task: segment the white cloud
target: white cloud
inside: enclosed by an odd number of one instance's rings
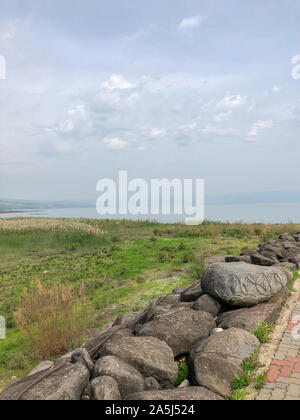
[[[179,129],[185,131],[195,130],[197,128],[197,124],[198,123],[195,122],[186,124],[180,126]]]
[[[241,95],[228,95],[225,97],[216,105],[217,109],[232,110],[232,109],[241,107],[245,105],[246,103],[246,97],[242,97]]]
[[[237,134],[235,130],[231,129],[222,129],[216,128],[212,126],[208,125],[206,125],[206,126],[200,129],[200,133],[204,135],[215,136],[234,136]]]
[[[281,86],[278,85],[274,85],[273,88],[273,92],[276,93],[282,92],[280,91],[282,90]]]
[[[232,114],[232,110],[228,110],[227,112],[222,112],[214,116],[214,120],[217,122],[222,122],[227,121]]]
[[[85,104],[81,104],[76,106],[68,111],[68,115],[67,119],[62,122],[59,126],[58,131],[64,134],[70,134],[75,131],[81,131],[84,129],[91,128],[91,124],[88,111]]]
[[[150,137],[155,137],[153,138],[160,137],[164,137],[166,134],[166,130],[164,129],[155,128],[150,131]]]
[[[108,137],[103,140],[106,145],[111,149],[118,150],[122,150],[128,147],[128,142],[127,142],[116,137],[112,138],[111,138]]]
[[[134,88],[135,86],[125,79],[122,75],[115,74],[111,75],[111,76],[108,81],[104,82],[101,86],[102,88],[106,89],[111,92],[117,90],[129,90]]]
[[[29,18],[26,18],[22,19],[10,19],[6,21],[2,22],[0,22],[0,48],[1,50],[5,50],[11,46],[17,37],[17,34],[20,38],[22,32],[24,32],[28,27],[31,23],[31,19]]]
[[[273,121],[271,120],[267,120],[265,121],[258,121],[252,125],[252,127],[248,134],[249,136],[254,137],[255,137],[261,134],[261,132],[267,129],[269,129],[273,127]]]
[[[179,31],[180,30],[190,29],[198,27],[207,19],[207,16],[203,15],[195,15],[197,16],[193,16],[183,19],[180,23],[178,27]]]
[[[299,80],[300,78],[300,55],[297,55],[292,58],[292,64],[296,65],[292,68],[291,74],[293,79],[295,80]]]

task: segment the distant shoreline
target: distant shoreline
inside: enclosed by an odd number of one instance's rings
[[[43,213],[43,211],[41,210],[5,210],[7,211],[0,210],[0,214],[15,214],[22,213],[20,214],[25,213]]]

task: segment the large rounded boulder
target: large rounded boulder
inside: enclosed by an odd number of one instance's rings
[[[109,356],[114,356],[121,359],[128,364],[136,369],[145,377],[153,377],[164,388],[169,388],[174,385],[178,375],[178,369],[174,360],[174,356],[172,350],[165,342],[153,337],[139,337],[115,335],[101,348],[100,357]]]
[[[217,394],[221,395],[224,398],[228,398],[232,392],[232,383],[236,375],[241,376],[243,372],[241,365],[244,359],[248,358],[255,350],[259,345],[258,339],[253,335],[246,331],[240,329],[232,328],[213,335],[197,344],[193,349],[189,358],[190,378],[193,384],[206,388]]]
[[[153,321],[146,323],[137,335],[142,336],[155,337],[167,343],[172,349],[175,357],[176,356],[187,353],[189,353],[194,345],[201,340],[208,337],[210,333],[216,326],[213,316],[206,312],[189,309],[176,308],[159,316],[154,317]]]
[[[233,328],[238,328],[250,331],[254,330],[258,324],[268,323],[269,324],[274,324],[279,316],[282,308],[282,306],[278,303],[271,304],[267,303],[268,304],[262,304],[256,305],[250,308],[244,308],[232,311],[222,313],[217,319],[217,323],[218,327],[224,329]]]
[[[242,307],[250,307],[267,301],[279,292],[282,288],[286,286],[288,280],[286,274],[281,270],[275,267],[260,266],[241,262],[237,263],[222,263],[213,265],[206,271],[202,280],[202,290],[206,293],[220,301],[233,306]]]

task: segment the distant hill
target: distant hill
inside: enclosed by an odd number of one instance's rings
[[[65,201],[38,201],[24,200],[0,199],[0,211],[14,211],[37,210],[42,210],[58,208],[86,208],[95,206],[95,204],[91,203],[77,201],[73,202]]]
[[[300,191],[274,191],[272,192],[264,192],[242,193],[236,193],[220,195],[206,195],[206,204],[214,205],[247,204],[263,204],[274,203],[300,203]]]

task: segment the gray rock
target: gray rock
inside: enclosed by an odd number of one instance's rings
[[[137,323],[143,323],[144,320],[145,322],[146,316],[146,312],[144,311],[141,311],[137,312],[129,312],[121,315],[117,318],[113,324],[113,327],[118,326],[123,326],[129,323],[130,322],[132,322],[129,328],[134,328]],[[137,320],[135,319],[140,318]],[[142,315],[142,319],[141,317]]]
[[[191,386],[190,385],[190,383],[187,379],[183,381],[178,387],[179,388],[183,388]]]
[[[95,377],[102,376],[106,376],[114,378],[117,381],[119,390],[123,398],[130,394],[141,392],[145,390],[145,385],[143,376],[133,367],[129,365],[123,361],[119,358],[114,356],[105,356],[97,361],[94,369],[93,376]]]
[[[294,241],[288,241],[286,240],[282,242],[282,245],[285,250],[289,250],[295,248],[297,248],[296,242]]]
[[[22,398],[22,400],[80,400],[85,388],[89,385],[90,371],[81,363],[74,364],[68,364],[64,367],[47,378],[43,379],[39,384],[26,392]],[[34,382],[46,373],[43,371],[30,376],[29,376],[5,389],[1,395],[0,393],[0,400],[16,400],[25,389]]]
[[[156,379],[152,377],[147,377],[149,378],[145,378],[145,389],[146,391],[150,391],[159,390],[160,388],[160,386]]]
[[[176,294],[180,294],[185,291],[186,288],[184,287],[178,287],[174,289],[173,288],[173,293]]]
[[[82,363],[91,373],[94,368],[94,363],[91,358],[88,352],[85,348],[81,348],[74,351],[71,356],[71,362],[74,363]]]
[[[118,387],[118,385],[115,379],[111,377],[104,376],[93,379],[91,382],[91,389],[92,399],[95,400],[104,400],[115,401],[122,400]]]
[[[225,258],[225,261],[226,263],[239,262],[242,260],[240,258],[242,257],[234,256],[229,256]]]
[[[261,254],[251,255],[251,263],[255,265],[266,266],[271,266],[275,265],[278,261],[277,260],[266,257]]]
[[[28,376],[33,375],[40,372],[50,369],[54,364],[54,362],[52,361],[43,361],[34,368],[28,375]]]
[[[288,249],[282,249],[283,258],[286,260],[290,260],[289,261],[294,258],[300,258],[300,248],[296,246],[295,246]]]
[[[84,390],[82,395],[81,398],[82,401],[90,401],[92,397],[92,393],[91,386],[89,383],[88,385]]]
[[[300,256],[299,254],[289,259],[289,262],[293,264],[296,268],[297,269],[299,269],[300,267]]]
[[[181,293],[181,301],[184,302],[193,302],[195,301],[204,294],[204,293],[201,286],[201,282],[200,282],[197,284],[187,292]]]
[[[292,263],[288,262],[283,262],[279,264],[280,269],[284,271],[284,272],[287,276],[289,280],[292,279],[294,273],[297,269],[296,265]]]
[[[194,303],[193,308],[194,310],[203,311],[211,314],[214,318],[218,315],[222,308],[220,303],[215,299],[208,295],[203,295]]]
[[[296,240],[293,236],[287,233],[283,233],[285,234],[280,235],[279,239],[284,241],[295,242]]]
[[[193,303],[194,302],[182,302],[174,305],[158,306],[148,311],[146,319],[147,322],[152,321],[155,317],[179,310],[192,309]],[[135,331],[137,331],[136,328]]]
[[[137,369],[144,377],[153,377],[158,381],[160,385],[166,388],[171,387],[176,381],[178,373],[178,369],[176,364],[174,361],[174,356],[171,348],[164,342],[154,337],[125,337],[117,336],[109,340],[102,348],[100,352],[100,356],[104,356],[109,355],[118,357]]]
[[[284,251],[282,248],[282,247],[268,243],[266,244],[264,244],[259,247],[259,252],[255,253],[262,253],[260,254],[269,253],[265,255],[272,255],[273,258],[281,260],[284,259]]]
[[[150,308],[158,304],[159,306],[174,305],[180,302],[180,294],[173,294],[169,295],[161,295],[155,298],[150,304]],[[162,298],[162,302],[161,300]]]
[[[140,393],[134,394],[126,398],[128,400],[149,400],[160,401],[167,400],[172,401],[176,400],[195,401],[202,401],[209,400],[213,401],[222,400],[220,396],[212,392],[207,389],[198,386],[196,387],[187,387],[167,390],[157,391],[148,391]]]
[[[240,262],[244,262],[248,264],[251,264],[251,256],[249,255],[246,255],[238,257],[240,258]]]
[[[278,318],[281,311],[281,305],[277,303],[273,304],[268,303],[256,305],[250,308],[245,308],[228,312],[222,313],[217,319],[217,324],[221,329],[236,328],[246,330],[250,332],[256,328],[258,323],[262,324],[265,322],[269,324],[274,324]]]
[[[206,271],[202,280],[202,287],[204,292],[210,295],[218,300],[233,306],[247,307],[266,302],[268,300],[280,291],[287,283],[287,277],[280,269],[272,267],[267,267],[245,264],[247,263],[234,263],[228,264],[227,263],[214,265]]]
[[[293,235],[293,238],[297,241],[295,242],[300,242],[300,233],[296,233],[298,234]]]
[[[232,394],[232,383],[236,375],[240,376],[243,372],[241,367],[242,361],[254,353],[255,349],[259,346],[259,342],[255,336],[243,330],[233,328],[211,336],[194,347],[189,358],[190,373],[193,384],[202,386],[227,399]]]
[[[285,302],[287,299],[287,298],[291,296],[291,293],[288,288],[284,287],[281,291],[271,298],[267,303],[268,304],[278,304],[282,306]]]
[[[208,337],[212,329],[216,327],[213,316],[210,314],[205,312],[192,310],[175,310],[177,311],[167,313],[167,314],[154,318],[154,320],[146,324],[141,330],[138,335],[141,336],[156,337],[165,342],[171,347],[175,356],[176,356],[190,352],[192,348],[196,343],[204,338]]]
[[[272,260],[277,263],[280,259],[278,261],[278,259],[277,255],[268,251],[263,251],[259,254],[267,258]],[[251,256],[250,259],[251,261]]]
[[[84,348],[88,351],[90,351],[96,347],[104,341],[105,339],[116,331],[114,337],[126,337],[133,336],[133,333],[131,329],[126,328],[120,329],[122,330],[117,331],[120,327],[116,326],[112,328],[103,333],[98,336],[92,338],[82,347]]]
[[[242,251],[241,256],[249,256],[254,255],[258,253],[258,250],[250,249],[245,249],[247,250]]]

